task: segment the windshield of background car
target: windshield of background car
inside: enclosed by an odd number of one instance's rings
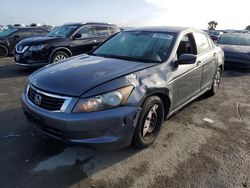
[[[11,28],[7,29],[6,29],[0,32],[0,37],[5,37],[10,35],[17,31],[17,29]]]
[[[239,45],[250,46],[250,36],[249,34],[245,34],[243,35],[222,35],[219,40],[218,43],[218,44]]]
[[[65,25],[61,26],[47,34],[46,36],[49,37],[66,37],[68,36],[78,28],[78,26],[74,25]]]
[[[171,46],[174,40],[174,34],[170,33],[162,32],[158,32],[136,31],[124,31],[114,36],[93,52],[93,55],[107,57],[119,58],[121,59],[138,61],[147,62],[163,62],[167,57],[170,51]]]

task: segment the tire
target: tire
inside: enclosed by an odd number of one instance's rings
[[[66,59],[70,56],[68,54],[63,51],[58,51],[54,53],[51,59],[51,63],[53,63],[61,61]]]
[[[211,96],[215,95],[218,91],[221,81],[221,78],[222,72],[220,68],[218,68],[215,75],[213,79],[212,87],[211,88],[208,92],[208,95]]]
[[[0,57],[7,57],[9,55],[9,51],[7,47],[4,45],[0,45]]]
[[[164,106],[162,100],[157,96],[152,96],[148,98],[147,98],[143,104],[142,109],[139,116],[134,134],[132,142],[132,145],[140,149],[146,148],[148,146],[153,143],[158,136],[159,133],[163,122],[164,120]]]

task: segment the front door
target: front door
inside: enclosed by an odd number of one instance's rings
[[[81,36],[80,38],[73,39],[69,39],[71,40],[70,44],[72,53],[73,55],[77,55],[89,52],[91,50],[95,44],[95,38],[93,36],[93,31],[92,26],[88,25],[82,27],[76,32],[82,35]]]
[[[183,65],[178,65],[173,72],[173,104],[172,104],[174,109],[175,109],[184,104],[188,101],[193,97],[197,95],[200,91],[201,82],[202,74],[202,67],[200,64],[199,59],[197,59],[197,62],[193,64]],[[197,55],[197,51],[193,35],[194,34],[190,33],[185,35],[184,35],[180,43],[176,53],[177,61],[181,54],[192,54]]]

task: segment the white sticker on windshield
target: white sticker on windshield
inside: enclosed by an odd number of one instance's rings
[[[172,35],[165,34],[161,34],[157,33],[153,35],[153,38],[158,38],[171,40],[173,37]]]

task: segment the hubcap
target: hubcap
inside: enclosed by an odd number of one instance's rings
[[[157,112],[158,106],[156,103],[149,111],[147,115],[146,116],[142,133],[143,133],[143,138],[145,138],[151,135],[154,131],[156,127],[157,123]]]
[[[67,58],[65,55],[60,54],[56,56],[54,60],[54,62],[57,62],[63,60]]]

